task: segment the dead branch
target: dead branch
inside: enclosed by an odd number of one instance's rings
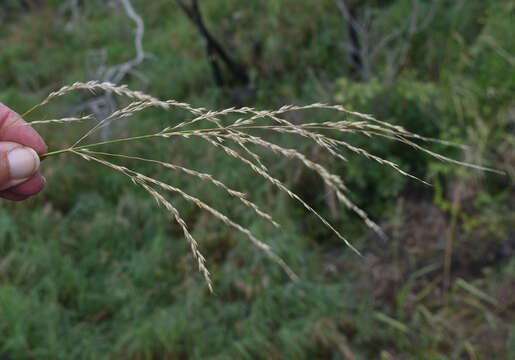
[[[216,84],[222,88],[224,85],[224,81],[216,58],[219,57],[231,73],[241,84],[249,84],[249,77],[245,67],[232,59],[216,39],[211,34],[206,27],[199,8],[197,0],[191,0],[191,4],[186,4],[185,0],[176,0],[177,3],[195,26],[205,42],[206,52]]]
[[[107,53],[105,49],[95,50],[89,51],[86,61],[86,65],[90,79],[117,84],[123,81],[128,75],[132,75],[142,81],[146,86],[149,82],[148,78],[141,72],[136,69],[147,56],[144,50],[142,42],[145,30],[145,26],[142,18],[135,10],[130,0],[117,0],[115,1],[105,1],[101,3],[105,6],[113,7],[116,5],[121,5],[127,15],[135,24],[134,46],[136,53],[135,57],[127,61],[113,66],[107,67]],[[104,118],[111,113],[116,110],[117,104],[111,92],[107,92],[103,95],[89,100],[74,107],[73,114],[84,111],[93,113],[98,118]],[[110,132],[110,128],[107,123],[102,129],[101,138],[108,139]],[[73,7],[78,5],[77,0],[71,0],[64,4]],[[71,10],[72,14],[76,10]]]
[[[65,27],[68,31],[69,30],[73,28],[77,22],[79,18],[79,0],[68,0],[61,4],[59,8],[60,15],[65,15],[68,11],[70,14],[70,18],[68,22],[66,23]]]
[[[430,8],[425,17],[421,16],[420,0],[412,0],[411,12],[406,21],[383,36],[384,31],[377,26],[381,21],[381,14],[367,7],[360,18],[357,17],[357,11],[349,6],[347,0],[336,0],[336,4],[347,27],[350,43],[343,46],[344,51],[348,53],[351,63],[351,73],[366,81],[377,73],[373,73],[374,66],[380,57],[384,57],[389,69],[382,77],[384,81],[388,81],[398,74],[404,65],[412,39],[416,34],[427,28],[433,20],[440,0],[433,0]]]

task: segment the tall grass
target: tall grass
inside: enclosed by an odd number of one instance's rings
[[[370,160],[389,167],[403,175],[427,184],[424,180],[404,171],[398,164],[373,154],[363,148],[357,147],[342,139],[341,135],[366,136],[372,141],[376,138],[384,138],[403,143],[438,159],[481,170],[500,172],[493,169],[452,159],[432,151],[418,143],[437,142],[452,146],[456,145],[440,140],[423,137],[400,127],[376,119],[372,116],[348,110],[341,106],[317,103],[305,106],[287,105],[275,110],[257,110],[251,107],[231,108],[215,111],[192,107],[188,104],[172,100],[163,101],[138,91],[134,91],[125,86],[117,86],[110,83],[90,81],[86,83],[78,82],[51,93],[41,102],[22,115],[26,115],[56,98],[75,90],[83,89],[94,93],[98,91],[110,92],[130,99],[131,103],[99,121],[69,146],[43,154],[42,157],[50,157],[65,153],[70,153],[88,161],[93,161],[119,172],[142,188],[170,213],[171,218],[179,224],[190,247],[193,255],[210,291],[214,291],[206,261],[179,210],[164,194],[169,192],[174,193],[204,210],[230,227],[242,233],[257,247],[266,253],[271,260],[279,265],[293,282],[298,279],[297,275],[271,247],[257,237],[247,228],[198,198],[187,193],[180,188],[119,164],[118,160],[127,159],[150,163],[168,169],[179,171],[200,181],[210,183],[221,189],[229,196],[235,198],[257,215],[275,226],[280,227],[269,213],[261,209],[240,190],[233,189],[210,174],[201,172],[177,164],[127,154],[113,153],[97,150],[103,145],[166,138],[200,138],[208,145],[237,160],[255,174],[273,185],[299,203],[317,218],[348,246],[359,254],[358,250],[324,217],[280,180],[273,176],[255,149],[261,148],[298,161],[319,175],[327,187],[334,192],[339,202],[359,216],[369,228],[385,239],[386,237],[381,228],[360,208],[348,198],[349,191],[342,178],[318,162],[311,160],[300,150],[273,143],[269,136],[275,133],[303,138],[326,151],[329,155],[338,160],[346,161],[345,152],[360,154],[366,160]],[[85,143],[96,131],[119,119],[130,117],[149,107],[156,107],[166,111],[176,108],[181,108],[191,113],[195,118],[168,126],[156,132],[92,143]],[[308,110],[309,109],[328,109],[345,116],[343,120],[319,122],[297,123],[287,120],[286,113]],[[91,115],[34,121],[26,125],[68,124],[94,120]],[[17,125],[18,118],[0,130]],[[236,115],[236,121],[228,115]]]

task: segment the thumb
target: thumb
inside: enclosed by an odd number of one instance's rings
[[[0,190],[4,190],[11,187],[22,183],[29,179],[39,168],[40,160],[38,155],[33,149],[14,142],[0,142]]]

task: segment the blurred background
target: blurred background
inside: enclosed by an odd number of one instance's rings
[[[281,269],[243,237],[190,204],[172,196],[207,259],[216,294],[210,295],[180,229],[149,195],[112,170],[68,154],[51,157],[41,164],[48,182],[44,192],[24,203],[0,202],[0,356],[10,359],[513,359],[515,355],[515,151],[515,42],[514,1],[508,0],[181,0],[4,0],[0,2],[0,101],[21,113],[43,100],[49,92],[76,81],[96,80],[124,84],[163,99],[173,99],[213,110],[242,105],[271,110],[286,104],[335,103],[427,136],[469,145],[466,151],[431,143],[430,149],[463,161],[483,164],[507,172],[506,176],[471,170],[435,159],[397,143],[355,136],[346,137],[347,141],[400,164],[401,168],[433,184],[431,188],[364,158],[348,154],[348,162],[332,161],[324,151],[286,136],[281,140],[342,175],[351,191],[351,199],[364,208],[390,237],[386,242],[369,231],[359,218],[337,204],[322,180],[296,162],[269,154],[263,158],[274,174],[332,222],[364,254],[360,258],[294,201],[221,153],[193,140],[167,139],[106,147],[113,151],[161,159],[210,173],[234,188],[249,192],[249,197],[283,225],[277,230],[210,186],[176,173],[138,164],[140,171],[167,181],[198,196],[239,221],[272,246],[300,276],[300,283],[292,283]],[[111,94],[73,92],[27,116],[28,121],[90,113],[102,118],[126,102]],[[96,141],[146,132],[192,117],[184,111],[147,110],[139,115],[103,128]],[[53,151],[74,141],[85,129],[75,125],[47,125],[38,128]],[[289,114],[295,123],[340,120],[344,117],[325,109]]]

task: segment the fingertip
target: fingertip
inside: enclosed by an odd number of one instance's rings
[[[34,195],[38,193],[43,189],[46,182],[44,178],[40,173],[33,174],[33,176],[23,183],[10,188],[9,187],[9,192],[13,194],[24,196],[29,196]]]
[[[13,194],[10,190],[7,190],[0,192],[0,197],[11,201],[21,201],[25,200],[31,196],[29,195],[22,195],[14,193]]]

